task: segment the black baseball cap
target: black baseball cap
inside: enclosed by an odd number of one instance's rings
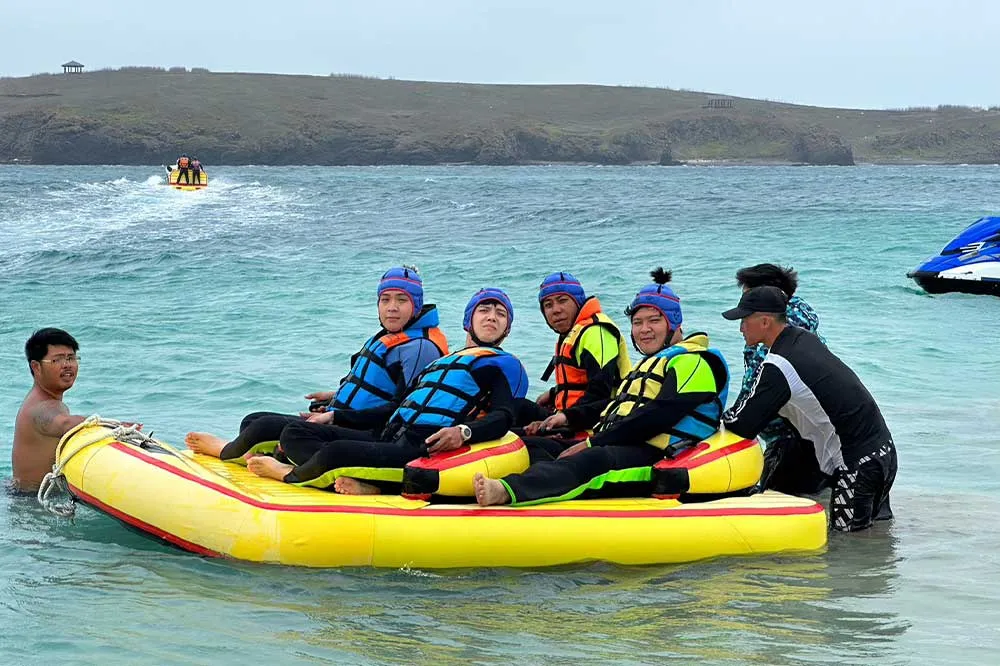
[[[726,320],[739,320],[756,313],[782,314],[786,312],[788,299],[784,291],[777,287],[771,286],[759,286],[746,291],[742,296],[737,306],[721,314]]]

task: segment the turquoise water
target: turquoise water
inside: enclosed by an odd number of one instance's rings
[[[453,343],[461,342],[461,310],[472,291],[489,283],[507,288],[517,308],[508,349],[521,356],[534,378],[543,370],[553,342],[534,301],[537,284],[549,270],[572,270],[622,324],[621,310],[655,265],[673,268],[688,331],[705,330],[736,366],[741,362],[739,330],[718,315],[739,298],[733,277],[737,267],[762,260],[792,263],[801,273],[800,293],[822,316],[821,332],[877,396],[899,447],[900,469],[893,500],[898,519],[862,535],[833,535],[828,552],[809,556],[719,560],[682,566],[630,568],[596,564],[558,569],[446,571],[304,570],[203,559],[159,545],[86,508],[71,522],[46,514],[31,500],[0,495],[0,663],[64,663],[574,663],[581,662],[743,664],[854,663],[996,663],[1000,658],[1000,537],[995,523],[1000,510],[1000,298],[961,295],[927,296],[904,275],[979,215],[999,212],[1000,169],[987,167],[736,168],[556,167],[217,168],[210,189],[190,194],[165,189],[158,167],[0,167],[0,368],[0,477],[8,477],[14,414],[30,383],[22,346],[34,328],[63,326],[80,340],[83,365],[67,401],[74,412],[138,421],[176,445],[190,428],[232,433],[245,413],[260,409],[297,410],[308,391],[334,386],[352,353],[376,325],[374,285],[386,266],[417,263]]]

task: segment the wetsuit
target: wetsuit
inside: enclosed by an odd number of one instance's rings
[[[181,177],[183,176],[185,184],[190,184],[189,175],[189,166],[190,162],[185,163],[183,167],[179,161],[176,165],[177,175],[176,184],[181,184]]]
[[[762,487],[797,494],[831,486],[830,523],[832,529],[847,531],[866,529],[875,519],[890,519],[889,493],[897,470],[896,449],[882,415],[874,399],[853,371],[834,355],[818,337],[802,329],[787,326],[775,340],[748,395],[723,417],[723,424],[729,430],[745,438],[756,437],[777,415],[786,418],[801,438],[800,445],[769,461],[762,480]]]
[[[695,334],[678,344],[643,360],[625,377],[595,428],[587,449],[569,457],[532,464],[526,472],[501,478],[513,505],[527,505],[585,497],[642,496],[651,494],[652,466],[663,458],[666,446],[682,441],[698,441],[715,431],[715,417],[721,416],[720,392],[725,390],[729,373],[721,354],[709,348],[707,335]]]
[[[763,429],[758,438],[766,445],[768,458],[781,454],[788,455],[802,455],[802,451],[797,451],[800,441],[797,433],[784,418],[778,417]],[[753,346],[745,345],[743,353],[745,369],[740,392],[734,404],[740,404],[749,393],[768,351],[762,343]],[[787,321],[789,325],[806,330],[818,336],[819,319],[812,307],[798,296],[792,296],[788,301],[786,312]],[[825,341],[819,336],[821,341]]]
[[[281,433],[280,448],[295,468],[284,477],[284,482],[328,488],[340,476],[376,482],[384,492],[398,492],[406,463],[428,454],[425,439],[444,427],[466,423],[472,433],[466,445],[497,439],[506,434],[514,422],[516,399],[525,397],[528,381],[524,368],[516,358],[497,348],[473,347],[448,355],[428,365],[414,381],[407,395],[389,419],[386,427],[379,437],[303,421],[288,424]],[[468,363],[456,369],[456,358]],[[484,355],[470,360],[480,350]]]
[[[200,162],[197,160],[193,160],[190,165],[191,172],[193,176],[193,182],[196,184],[201,184],[201,176],[202,168]]]

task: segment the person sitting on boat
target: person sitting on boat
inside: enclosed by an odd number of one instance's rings
[[[280,443],[284,454],[293,464],[285,464],[274,458],[258,456],[248,460],[248,469],[258,475],[295,484],[330,487],[343,494],[370,494],[399,489],[406,464],[422,456],[455,450],[462,446],[499,439],[514,425],[516,401],[526,396],[528,377],[520,360],[499,346],[510,332],[514,311],[508,296],[501,289],[485,288],[476,293],[465,308],[463,326],[467,334],[465,348],[430,363],[417,377],[380,436],[314,422],[291,423],[282,431]]]
[[[201,184],[201,180],[202,166],[200,162],[197,157],[192,157],[190,163],[190,168],[193,182],[196,184]]]
[[[185,439],[187,446],[196,452],[232,461],[263,447],[273,449],[286,425],[306,419],[329,423],[336,419],[337,424],[363,430],[380,431],[401,400],[409,384],[426,365],[448,353],[447,339],[439,327],[439,316],[435,304],[425,304],[422,280],[415,267],[400,266],[389,269],[380,279],[377,290],[377,303],[380,328],[351,359],[351,367],[336,391],[313,392],[307,395],[316,411],[295,416],[269,412],[256,412],[244,417],[237,437],[229,442],[209,433],[191,431]]]
[[[740,437],[753,438],[778,416],[786,418],[803,442],[795,451],[808,451],[808,456],[781,456],[767,478],[762,478],[761,487],[794,494],[814,492],[814,478],[818,472],[832,489],[829,515],[831,528],[842,532],[869,528],[875,520],[892,519],[889,496],[897,468],[896,448],[878,405],[854,372],[827,348],[817,336],[801,328],[787,325],[787,296],[780,288],[762,285],[744,293],[737,307],[722,314],[728,320],[741,320],[740,329],[748,345],[764,344],[770,349],[748,395],[723,416],[723,426]]]
[[[190,158],[185,154],[178,158],[176,163],[177,177],[175,181],[176,184],[180,184],[181,177],[183,176],[185,184],[191,184],[189,179],[190,175],[189,171],[190,165]]]
[[[35,492],[45,475],[52,470],[57,446],[62,436],[71,429],[84,421],[86,417],[72,414],[63,401],[63,395],[74,385],[79,369],[79,344],[68,332],[55,328],[45,328],[34,332],[25,345],[25,353],[33,381],[33,386],[25,398],[16,416],[12,453],[12,489],[16,492]]]
[[[533,437],[550,430],[565,429],[575,432],[585,431],[596,424],[622,378],[632,367],[623,336],[616,325],[603,311],[597,297],[587,297],[581,282],[568,272],[556,272],[545,277],[540,286],[538,296],[540,308],[548,326],[558,334],[554,355],[542,378],[545,382],[555,373],[555,385],[537,397],[534,410],[536,418],[523,429],[534,441],[529,450],[537,452],[539,444],[556,455],[564,448],[558,438],[537,439]]]
[[[811,306],[795,294],[798,286],[798,276],[794,270],[768,263],[764,263],[739,269],[736,274],[737,283],[744,293],[755,287],[770,286],[780,288],[788,298],[786,317],[789,324],[818,335],[819,317]],[[760,432],[759,438],[765,447],[765,471],[761,478],[767,478],[781,456],[795,456],[808,460],[811,448],[802,449],[802,440],[786,420],[778,417]],[[745,345],[743,355],[745,368],[740,392],[733,404],[739,404],[745,400],[769,350],[764,344]],[[817,468],[812,476],[814,484],[813,491],[818,491],[823,479]],[[799,480],[805,484],[806,477]]]
[[[589,438],[565,450],[557,460],[536,462],[525,472],[496,480],[477,473],[474,483],[477,502],[484,506],[502,504],[528,505],[594,496],[648,496],[653,492],[652,467],[665,456],[665,451],[699,442],[715,432],[727,393],[728,368],[722,353],[709,346],[708,336],[700,332],[684,337],[680,299],[669,285],[671,273],[660,268],[652,271],[653,283],[642,288],[625,311],[631,322],[632,342],[645,357],[624,377]]]

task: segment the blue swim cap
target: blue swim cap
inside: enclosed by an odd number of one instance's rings
[[[540,304],[546,298],[553,295],[562,293],[568,295],[577,303],[578,307],[582,307],[587,298],[581,283],[574,276],[569,273],[563,272],[549,274],[542,282],[539,289],[538,299]]]
[[[402,291],[410,297],[414,308],[414,315],[420,312],[423,306],[423,292],[422,281],[415,268],[402,266],[390,268],[381,278],[378,287],[377,294],[379,298],[385,291]]]
[[[642,307],[652,307],[660,311],[668,321],[672,329],[678,329],[682,323],[682,315],[680,299],[667,284],[671,278],[671,272],[659,268],[651,272],[654,282],[641,288],[625,311],[626,316],[631,317],[636,310]]]
[[[507,309],[508,315],[507,329],[504,334],[508,334],[514,318],[514,308],[508,296],[503,290],[491,287],[487,287],[479,290],[470,300],[465,309],[463,323],[464,330],[471,333],[472,323],[472,315],[477,306],[486,301],[493,301],[501,303]]]

